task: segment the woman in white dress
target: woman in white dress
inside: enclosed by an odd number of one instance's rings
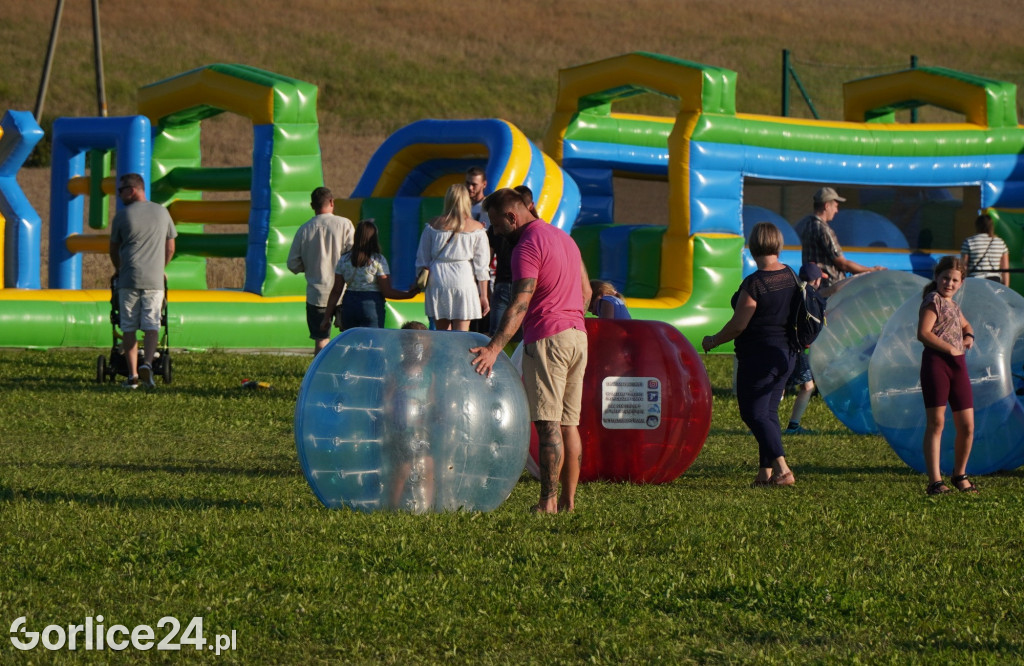
[[[425,313],[434,319],[437,330],[453,330],[468,331],[470,321],[480,318],[489,313],[488,291],[490,250],[484,226],[471,217],[471,203],[467,188],[461,183],[450,186],[445,196],[444,213],[425,227],[420,240],[416,261],[417,274],[423,267],[431,271],[425,293]]]
[[[1008,250],[1003,239],[995,235],[993,219],[987,214],[982,214],[975,221],[976,234],[965,239],[962,244],[961,251],[961,259],[967,265],[969,277],[980,277],[1002,283],[1005,287],[1009,287],[1009,271]]]

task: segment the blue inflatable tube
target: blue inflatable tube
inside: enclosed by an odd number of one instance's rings
[[[66,186],[70,178],[85,175],[85,152],[94,149],[115,149],[118,157],[118,174],[137,173],[145,180],[147,199],[149,195],[152,158],[150,121],[144,115],[123,117],[59,118],[53,124],[52,183],[50,198],[51,237],[49,276],[49,287],[60,289],[81,289],[81,254],[69,252],[63,242],[69,235],[81,233],[84,208],[83,196],[70,194]],[[117,199],[118,208],[122,207],[121,201]]]
[[[12,239],[14,244],[9,256],[5,256],[3,278],[0,282],[3,286],[27,289],[39,289],[41,268],[41,241],[40,237],[41,219],[25,196],[16,179],[19,170],[43,136],[43,132],[31,113],[24,111],[7,111],[0,122],[2,133],[0,140],[0,212],[6,221],[6,225],[17,225],[15,234],[6,229],[0,238]]]

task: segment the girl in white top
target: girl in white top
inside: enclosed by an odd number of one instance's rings
[[[385,297],[400,300],[411,298],[417,293],[415,287],[407,291],[398,291],[391,286],[389,264],[381,252],[377,228],[373,220],[362,220],[356,228],[352,250],[342,255],[336,265],[334,283],[329,296],[325,314],[320,329],[329,329],[335,308],[344,288],[348,286],[341,307],[341,330],[357,327],[383,328],[385,323]]]
[[[425,312],[435,320],[437,330],[451,330],[468,331],[470,321],[489,314],[488,288],[489,278],[490,248],[483,225],[471,217],[471,203],[466,185],[460,183],[451,186],[446,193],[442,216],[433,220],[424,230],[420,240],[416,261],[417,274],[423,267],[429,269],[430,273],[425,293]]]
[[[987,214],[982,214],[975,221],[976,234],[965,239],[961,248],[961,259],[966,264],[969,277],[980,277],[999,282],[1009,288],[1008,257],[1008,250],[1003,239],[995,235],[993,219]]]

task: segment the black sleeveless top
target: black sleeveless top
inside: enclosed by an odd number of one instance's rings
[[[787,266],[775,271],[757,270],[742,281],[737,294],[744,292],[750,295],[757,304],[754,314],[744,331],[736,338],[734,345],[737,353],[744,353],[768,347],[789,349],[789,345],[786,328],[790,317],[792,300],[796,294],[796,282],[792,271]]]

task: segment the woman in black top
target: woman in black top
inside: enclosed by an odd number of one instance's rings
[[[784,238],[778,228],[765,221],[754,226],[748,245],[758,269],[740,284],[732,317],[716,335],[703,337],[702,346],[705,352],[734,339],[738,363],[737,396],[741,418],[754,435],[759,447],[759,470],[752,486],[787,486],[795,484],[795,478],[785,459],[777,410],[788,378],[794,366],[795,356],[788,339],[787,330],[792,301],[797,293],[793,271],[778,261]]]

